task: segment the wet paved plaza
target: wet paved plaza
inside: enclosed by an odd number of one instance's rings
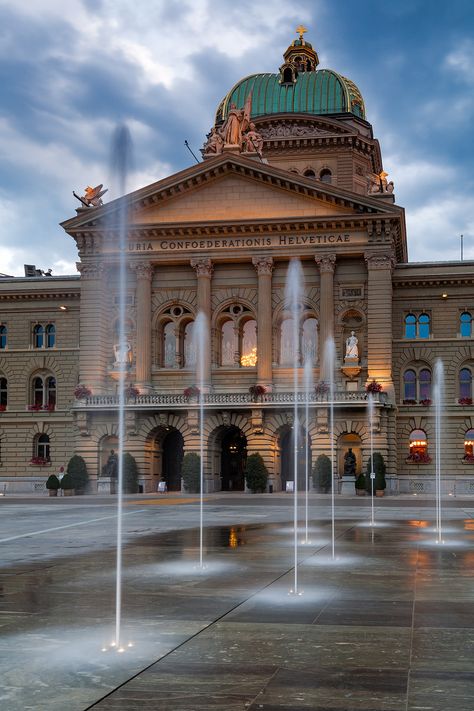
[[[7,711],[73,711],[93,708],[102,711],[164,710],[169,711],[311,710],[316,711],[472,711],[474,707],[474,500],[449,499],[443,512],[444,544],[436,544],[434,502],[412,498],[388,498],[377,501],[375,529],[370,527],[369,499],[336,498],[336,560],[331,557],[330,497],[311,497],[310,545],[299,547],[299,596],[288,595],[294,580],[293,562],[292,499],[285,495],[228,495],[208,496],[205,503],[204,570],[199,570],[199,507],[195,497],[133,497],[125,505],[122,654],[109,649],[115,622],[115,508],[113,498],[73,497],[66,499],[0,498],[0,540],[2,552],[0,578],[0,709]]]

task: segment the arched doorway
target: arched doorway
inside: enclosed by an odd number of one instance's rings
[[[279,436],[280,469],[281,487],[281,491],[286,491],[286,486],[288,481],[294,482],[294,464],[295,460],[294,443],[294,429],[288,427],[281,432]],[[304,490],[306,478],[306,460],[308,463],[308,478],[311,474],[311,446],[310,441],[304,430],[300,429],[297,443],[298,447],[297,462],[298,490]]]
[[[357,476],[362,470],[362,461],[361,440],[360,436],[354,433],[346,433],[339,436],[337,444],[337,455],[338,475],[340,479],[344,473],[344,463],[345,457],[350,448],[355,456],[356,462],[355,472]]]
[[[224,429],[221,436],[221,483],[223,491],[243,491],[245,487],[245,479],[244,475],[247,455],[247,439],[238,427],[232,426]]]
[[[162,442],[162,471],[161,478],[165,480],[168,491],[181,491],[181,472],[183,456],[183,450],[184,442],[182,434],[177,430],[172,430],[167,433]]]

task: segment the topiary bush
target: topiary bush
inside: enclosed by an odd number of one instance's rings
[[[69,472],[66,472],[62,478],[60,484],[61,488],[65,491],[70,491],[74,489],[75,487],[73,478]]]
[[[77,493],[84,493],[88,485],[89,477],[86,464],[83,458],[78,455],[74,455],[69,461],[67,467],[67,473],[71,475],[74,483],[74,488]]]
[[[139,489],[138,482],[138,467],[135,458],[129,453],[124,453],[123,458],[123,493],[133,494],[138,493]]]
[[[385,462],[383,456],[380,452],[373,452],[373,472],[375,473],[374,486],[374,492],[378,490],[381,491],[385,490],[386,486],[386,482],[385,478],[386,468]],[[366,471],[366,488],[369,493],[371,493],[372,489],[370,474],[372,470],[372,465],[371,458],[369,455]]]
[[[316,460],[312,471],[313,487],[323,493],[328,493],[331,489],[331,459],[326,455],[321,453]]]
[[[182,469],[181,474],[186,491],[190,493],[199,493],[200,489],[200,468],[201,462],[200,457],[197,453],[189,452],[183,456]]]
[[[366,488],[366,478],[364,474],[360,473],[357,477],[355,483],[355,489],[358,490],[365,490]]]
[[[46,488],[49,490],[55,490],[57,491],[60,487],[60,482],[58,478],[55,474],[51,474],[48,478],[46,482]]]
[[[261,493],[266,491],[269,476],[267,468],[262,457],[259,453],[255,453],[248,456],[246,464],[245,477],[246,484],[252,493]]]

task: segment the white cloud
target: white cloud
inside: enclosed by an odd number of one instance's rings
[[[407,213],[407,231],[410,236],[409,243],[409,249],[410,261],[458,260],[460,256],[460,235],[463,234],[465,238],[464,258],[474,260],[474,205],[469,195],[463,194],[431,197],[418,207],[410,209]]]
[[[446,56],[443,64],[447,70],[455,72],[458,77],[460,77],[469,83],[474,83],[474,41],[471,39],[467,39],[456,46],[456,48]]]

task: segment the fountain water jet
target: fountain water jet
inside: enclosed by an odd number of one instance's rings
[[[119,194],[122,198],[119,203],[118,224],[119,272],[119,350],[124,349],[126,341],[125,325],[126,321],[126,296],[127,286],[126,269],[127,249],[128,203],[126,196],[126,183],[131,164],[131,139],[128,129],[124,126],[120,126],[115,131],[112,147],[112,168]],[[119,366],[118,392],[119,400],[118,423],[117,511],[116,573],[116,611],[114,648],[118,650],[122,649],[121,642],[122,572],[122,523],[123,501],[123,469],[125,429],[124,422],[126,365],[125,360],[121,355]]]
[[[305,402],[306,439],[305,456],[305,537],[302,542],[305,546],[311,543],[308,537],[309,497],[309,448],[308,444],[309,430],[309,404],[311,392],[313,388],[313,360],[310,354],[306,354],[304,362],[304,380]]]
[[[293,385],[294,405],[293,428],[293,467],[294,473],[293,490],[294,512],[294,585],[290,593],[296,595],[302,594],[298,589],[298,455],[299,433],[298,404],[300,353],[299,343],[300,339],[300,320],[303,286],[303,275],[300,261],[292,258],[288,268],[285,293],[285,301],[290,311],[292,319],[293,363]]]
[[[434,394],[435,418],[435,470],[436,492],[436,521],[437,543],[443,543],[442,536],[441,505],[441,429],[442,408],[444,389],[444,369],[441,359],[437,359],[435,365]]]
[[[199,392],[199,428],[200,472],[200,508],[199,569],[203,570],[205,567],[203,563],[203,514],[204,480],[204,389],[206,385],[205,380],[205,367],[206,359],[210,357],[207,341],[207,320],[206,315],[200,311],[197,315],[194,326],[194,335],[196,346],[196,375]]]
[[[371,491],[371,520],[370,525],[375,527],[374,510],[374,486],[375,476],[373,458],[374,454],[373,447],[373,430],[374,408],[374,403],[372,393],[368,393],[368,409],[370,433],[370,469]]]
[[[334,401],[335,397],[334,392],[334,376],[335,360],[336,356],[334,339],[330,336],[326,341],[324,349],[324,372],[326,373],[329,383],[330,409],[329,426],[330,448],[331,472],[331,542],[332,558],[334,561],[335,555],[335,496],[334,483],[335,479],[334,475],[335,471],[334,462]]]

